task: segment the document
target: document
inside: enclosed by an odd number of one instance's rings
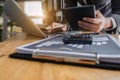
[[[64,44],[62,40],[63,40],[64,35],[60,34],[62,35],[53,36],[55,37],[50,37],[46,39],[40,40],[32,43],[17,47],[16,49],[17,53],[27,54],[31,54],[35,57],[40,58],[51,57],[55,58],[71,60],[76,61],[84,60],[89,61],[93,61],[97,64],[99,64],[101,62],[116,63],[120,63],[120,46],[118,42],[110,35],[108,34],[104,34],[94,35],[93,37],[93,41],[91,45],[77,44]]]

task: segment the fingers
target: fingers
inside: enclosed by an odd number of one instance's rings
[[[58,23],[53,22],[55,23],[51,23],[53,24],[51,25],[46,28],[49,33],[52,34],[65,31],[67,30],[67,25]]]
[[[50,34],[55,34],[61,32],[63,32],[62,28],[54,28],[56,29],[52,29],[50,32]]]
[[[83,21],[79,21],[78,24],[79,26],[85,29],[96,32],[100,32],[102,29],[99,25],[86,22]]]
[[[93,24],[98,24],[102,21],[100,19],[90,18],[86,17],[82,19],[85,21]]]
[[[93,26],[92,28],[90,27],[94,25],[93,24],[82,21],[79,21],[78,23],[80,27],[81,27],[88,30],[92,30]]]
[[[84,17],[83,20],[90,23],[95,24],[100,24],[102,21],[103,16],[100,11],[96,11],[96,18],[94,18]]]

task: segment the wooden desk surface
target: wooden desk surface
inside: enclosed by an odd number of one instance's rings
[[[1,57],[0,58],[0,80],[120,80],[120,71],[111,70],[99,69],[83,67],[79,66],[65,65],[60,64],[46,63],[31,61],[25,60],[13,59],[8,57],[11,53],[15,52],[15,47],[28,43],[35,41],[40,39],[41,38],[31,36],[27,36],[23,34],[18,34],[18,35],[5,41],[1,43],[0,44],[0,55],[5,54]]]

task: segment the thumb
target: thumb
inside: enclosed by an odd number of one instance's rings
[[[96,18],[100,18],[103,17],[102,13],[100,11],[96,11]]]

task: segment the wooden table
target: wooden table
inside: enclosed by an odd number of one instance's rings
[[[120,71],[111,70],[101,69],[91,68],[78,66],[66,65],[50,63],[46,63],[31,61],[25,60],[13,59],[8,57],[9,55],[10,54],[15,52],[15,48],[18,46],[28,43],[33,42],[40,39],[39,37],[28,36],[22,33],[20,33],[15,36],[1,43],[0,44],[0,56],[1,54],[0,61],[0,80],[120,80]]]

